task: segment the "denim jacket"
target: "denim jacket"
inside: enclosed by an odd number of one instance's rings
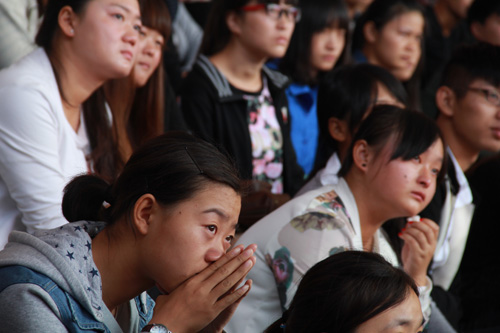
[[[56,283],[46,276],[23,266],[8,266],[0,268],[0,293],[10,285],[22,283],[29,283],[38,285],[46,291],[57,305],[61,316],[61,321],[69,332],[102,332],[111,333],[105,324],[96,319],[85,309],[68,293],[60,288]],[[146,298],[146,305],[138,295],[135,299],[140,318],[140,328],[144,327],[151,320],[155,303],[149,295]]]

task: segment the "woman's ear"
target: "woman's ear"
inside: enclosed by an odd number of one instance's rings
[[[377,29],[373,21],[367,21],[363,27],[363,33],[365,41],[372,44],[376,42],[378,33]]]
[[[226,24],[229,30],[232,34],[240,36],[241,32],[241,26],[240,28],[241,22],[241,16],[237,13],[235,11],[231,11],[227,13],[226,18]]]
[[[58,23],[60,28],[64,35],[68,36],[69,37],[73,37],[75,33],[74,28],[75,28],[75,24],[77,17],[73,10],[70,6],[64,6],[60,11],[58,17]]]
[[[135,227],[139,234],[143,235],[147,234],[149,230],[156,201],[155,197],[152,194],[148,193],[141,196],[136,202],[134,206],[133,215],[133,223]]]
[[[456,95],[454,91],[450,88],[446,86],[442,86],[437,89],[436,95],[436,104],[438,108],[439,113],[447,117],[451,117],[454,115],[454,111],[456,104]]]
[[[363,171],[367,171],[368,165],[372,157],[371,150],[366,141],[364,140],[359,140],[357,141],[356,141],[353,147],[353,162],[357,167],[359,169]]]
[[[334,117],[330,117],[328,120],[328,127],[329,133],[332,138],[338,142],[343,142],[347,139],[349,132],[348,126],[346,121],[338,119],[339,118]]]

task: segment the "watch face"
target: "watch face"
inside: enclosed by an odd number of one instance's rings
[[[166,326],[160,324],[156,324],[151,328],[150,332],[153,333],[168,333],[168,328],[167,330]]]
[[[152,325],[148,325],[143,328],[142,332],[161,333],[169,333],[167,327],[161,324],[150,324]]]

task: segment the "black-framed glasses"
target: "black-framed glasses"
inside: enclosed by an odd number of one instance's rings
[[[284,14],[287,19],[293,19],[295,23],[299,22],[301,15],[301,11],[299,8],[291,6],[283,6],[278,4],[272,3],[262,4],[247,5],[240,8],[241,11],[247,12],[256,11],[264,9],[267,15],[273,19],[277,20]]]
[[[484,88],[472,87],[468,87],[467,90],[483,93],[487,101],[496,106],[500,106],[500,94],[497,92]]]

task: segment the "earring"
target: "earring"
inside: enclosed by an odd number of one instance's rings
[[[75,29],[71,28],[70,32],[73,36],[74,34],[74,30]]]

